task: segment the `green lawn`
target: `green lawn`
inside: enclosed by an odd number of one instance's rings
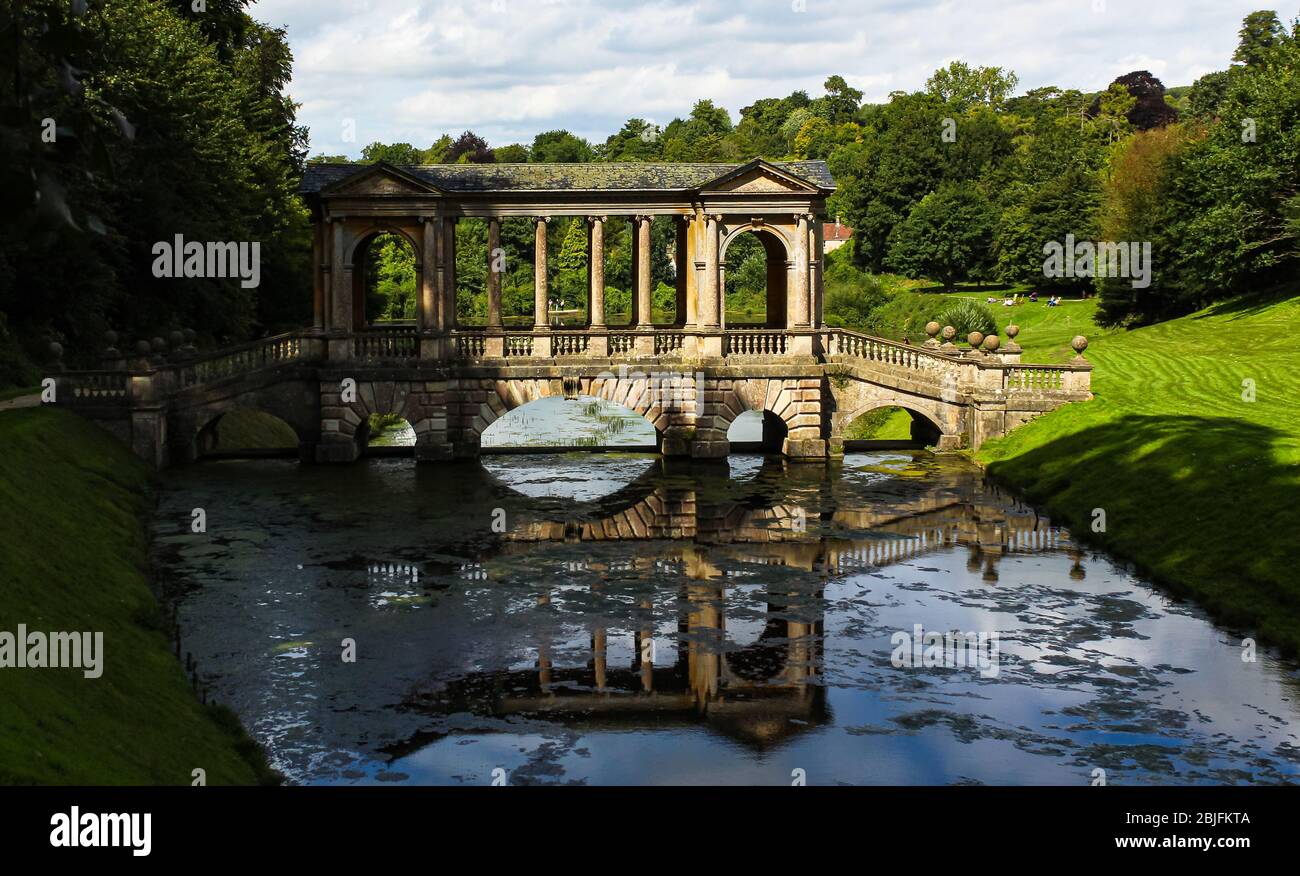
[[[216,425],[216,443],[214,449],[220,451],[266,450],[273,449],[296,449],[299,444],[298,436],[290,426],[279,418],[267,413],[246,408],[235,408],[222,416]]]
[[[228,710],[202,706],[194,695],[159,619],[159,610],[146,578],[150,475],[121,442],[85,419],[57,409],[35,408],[0,412],[0,528],[5,542],[0,557],[0,629],[14,634],[20,622],[31,631],[103,632],[103,676],[88,680],[80,669],[0,668],[0,784],[190,784],[193,769],[204,768],[208,784],[253,783],[270,777],[260,765],[260,754]]]
[[[1174,592],[1189,595],[1227,624],[1257,630],[1261,637],[1293,652],[1300,651],[1300,424],[1300,371],[1295,366],[1295,341],[1300,325],[1300,299],[1292,289],[1288,296],[1230,302],[1190,316],[1133,331],[1088,329],[1083,318],[1088,303],[1070,303],[1045,313],[1016,308],[1027,361],[1058,361],[1070,355],[1061,345],[1078,330],[1089,336],[1095,401],[1067,406],[984,446],[977,455],[993,476],[1008,482],[1083,537],[1091,538]],[[1093,534],[1094,509],[1105,510],[1105,531]],[[1256,400],[1242,399],[1251,380]]]

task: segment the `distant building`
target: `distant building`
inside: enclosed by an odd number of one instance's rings
[[[824,253],[829,253],[840,247],[852,237],[853,229],[841,223],[838,217],[834,223],[823,223]]]

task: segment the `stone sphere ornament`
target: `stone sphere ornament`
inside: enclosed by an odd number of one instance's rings
[[[152,352],[152,348],[150,342],[146,340],[141,340],[136,343],[135,348],[138,355],[143,356],[148,356]]]
[[[983,346],[985,350],[991,353],[997,350],[1000,345],[1000,340],[998,336],[994,335],[988,335],[983,342]]]
[[[51,357],[55,360],[61,359],[64,351],[63,346],[57,342],[51,342],[48,349]]]
[[[184,337],[182,332],[178,330],[173,330],[169,335],[170,344],[173,349],[179,348],[182,344],[184,340]]]
[[[944,340],[950,343],[954,340],[957,334],[957,329],[949,324],[942,329],[942,336]]]
[[[151,346],[153,350],[160,353],[165,351],[166,347],[166,342],[160,337],[156,337],[151,340]]]
[[[109,330],[104,333],[104,341],[107,347],[115,347],[119,338],[118,334],[114,330]]]
[[[980,332],[974,331],[968,335],[967,341],[972,349],[978,349],[984,339],[984,335]]]
[[[1088,339],[1084,336],[1080,335],[1074,337],[1071,342],[1071,346],[1077,354],[1082,355],[1088,346]]]
[[[941,327],[939,323],[935,321],[929,321],[925,327],[925,330],[928,336],[933,337],[940,333]]]
[[[1020,329],[1018,325],[1013,324],[1006,327],[1005,333],[1010,339],[1014,340],[1019,333]]]

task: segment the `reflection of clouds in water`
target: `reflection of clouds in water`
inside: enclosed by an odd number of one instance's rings
[[[585,396],[577,399],[554,397],[539,399],[509,411],[489,426],[481,437],[481,447],[549,446],[565,447],[580,446],[643,446],[656,444],[655,429],[647,420],[626,408],[608,401]]]
[[[761,455],[749,455],[741,454],[728,456],[727,460],[730,470],[730,480],[739,481],[751,480],[757,476],[765,461]]]
[[[615,494],[649,471],[655,463],[649,456],[624,457],[578,454],[494,456],[480,458],[483,468],[507,487],[529,498],[566,498],[581,502],[593,501]]]

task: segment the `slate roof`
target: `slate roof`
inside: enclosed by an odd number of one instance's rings
[[[440,190],[452,193],[599,191],[693,191],[728,173],[746,167],[747,163],[594,163],[572,164],[450,164],[397,166],[398,170],[425,181]],[[318,163],[309,165],[299,188],[299,193],[313,193],[375,165]],[[836,187],[825,160],[768,162],[773,166],[829,192]]]

